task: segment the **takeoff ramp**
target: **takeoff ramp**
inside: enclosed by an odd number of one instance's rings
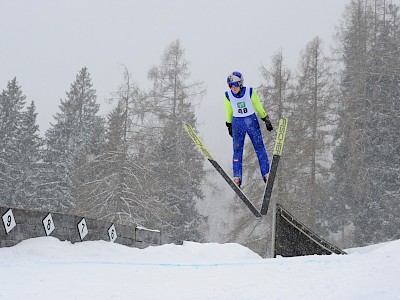
[[[291,213],[280,204],[276,204],[273,223],[273,243],[272,241],[273,249],[273,257],[279,256],[288,257],[310,255],[317,254],[321,255],[332,254],[345,254],[347,253],[319,236],[303,224],[297,220],[295,218]]]

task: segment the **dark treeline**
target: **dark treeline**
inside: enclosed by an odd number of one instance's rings
[[[28,104],[16,79],[12,79],[0,95],[0,188],[2,205],[83,214],[95,218],[162,229],[176,238],[200,241],[205,238],[203,231],[208,221],[196,211],[196,201],[205,198],[199,184],[206,176],[202,158],[182,130],[182,122],[197,124],[194,107],[204,90],[202,83],[190,81],[190,70],[178,39],[166,48],[159,65],[149,68],[148,78],[154,84],[150,90],[144,91],[137,86],[125,67],[123,83],[113,95],[114,109],[104,118],[98,115],[99,107],[88,69],[82,68],[60,104],[60,109],[43,139],[39,136],[34,102]],[[285,149],[274,189],[274,199],[292,211],[302,221],[322,235],[335,241],[342,247],[357,246],[400,238],[400,137],[400,24],[399,7],[388,0],[351,0],[337,30],[335,47],[331,54],[326,54],[319,36],[305,44],[296,70],[291,70],[285,65],[283,49],[274,54],[270,67],[261,67],[262,84],[258,89],[272,120],[277,120],[282,113],[289,118],[289,127]],[[237,220],[231,231],[232,240],[250,244],[263,238],[266,229],[256,230],[244,207],[238,206],[234,215]],[[254,151],[248,149],[245,159],[245,178],[257,178],[259,171]],[[256,179],[245,187],[247,195],[260,198],[262,187]],[[271,155],[273,141],[267,143]]]

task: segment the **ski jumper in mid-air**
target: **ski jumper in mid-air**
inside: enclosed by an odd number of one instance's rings
[[[232,137],[233,143],[233,179],[236,185],[241,186],[242,180],[242,160],[246,133],[249,135],[258,158],[261,174],[265,183],[267,181],[270,168],[269,164],[268,155],[264,145],[258,119],[257,120],[256,112],[265,123],[268,131],[272,131],[273,127],[266,112],[265,111],[256,92],[252,87],[243,87],[243,75],[239,72],[232,72],[227,78],[227,83],[230,89],[225,94],[224,100],[226,113],[226,124],[229,133]]]

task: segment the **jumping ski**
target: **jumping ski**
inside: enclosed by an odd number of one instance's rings
[[[266,215],[268,210],[269,204],[274,183],[277,171],[280,158],[281,157],[285,140],[288,123],[288,119],[285,117],[281,117],[279,121],[275,144],[273,153],[273,157],[271,165],[271,168],[266,186],[264,193],[261,211],[261,215]]]
[[[190,124],[184,124],[184,128],[187,133],[193,141],[197,146],[200,151],[203,155],[213,166],[225,180],[229,185],[235,192],[243,202],[257,218],[263,217],[262,216],[255,206],[251,202],[238,186],[234,182],[213,157],[203,143],[199,138]]]

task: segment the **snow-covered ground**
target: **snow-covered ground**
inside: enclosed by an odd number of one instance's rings
[[[288,258],[263,259],[248,249],[237,244],[204,244],[185,242],[182,246],[168,245],[138,249],[102,241],[75,243],[63,242],[51,237],[42,237],[25,241],[13,247],[0,249],[0,299],[14,300],[55,299],[60,300],[83,299],[87,300],[124,299],[272,299],[336,299],[400,299],[400,240],[367,247],[348,250],[349,255],[311,256]]]

